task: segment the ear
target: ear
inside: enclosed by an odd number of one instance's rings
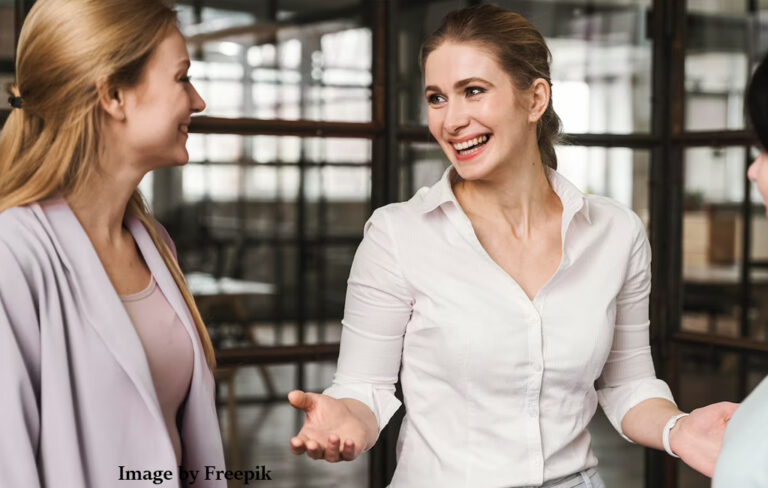
[[[123,90],[110,85],[106,80],[100,80],[97,84],[98,97],[100,106],[108,116],[116,120],[122,121],[125,120],[125,95]]]
[[[544,113],[549,105],[551,94],[550,84],[544,78],[537,78],[533,82],[529,91],[531,95],[529,109],[529,122],[537,123]]]

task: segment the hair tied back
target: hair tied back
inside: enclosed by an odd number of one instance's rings
[[[23,109],[23,100],[17,85],[11,84],[9,88],[10,97],[8,99],[10,106],[17,109]]]

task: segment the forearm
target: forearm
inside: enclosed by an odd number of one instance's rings
[[[662,435],[664,427],[669,419],[678,414],[683,413],[670,401],[660,398],[651,398],[640,403],[629,410],[622,420],[621,425],[624,434],[634,442],[647,447],[663,450]],[[677,425],[673,430],[677,430]]]
[[[342,398],[341,401],[355,417],[357,417],[364,426],[366,437],[365,451],[373,447],[377,441],[379,432],[377,419],[374,414],[368,406],[358,400],[347,398]]]

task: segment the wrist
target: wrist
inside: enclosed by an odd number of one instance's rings
[[[671,456],[678,458],[679,444],[679,436],[681,425],[685,422],[686,418],[689,414],[685,413],[680,413],[670,418],[664,428],[662,435],[662,443],[665,450]]]
[[[358,421],[362,428],[365,439],[363,450],[366,451],[373,447],[377,442],[379,434],[378,423],[374,413],[369,407],[359,400],[348,398],[343,398],[342,401],[351,415]]]

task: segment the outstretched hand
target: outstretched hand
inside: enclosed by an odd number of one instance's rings
[[[294,390],[287,396],[292,407],[305,411],[306,415],[304,426],[296,436],[291,439],[290,444],[291,451],[298,456],[305,453],[312,459],[323,459],[329,462],[352,461],[368,448],[370,433],[370,426],[353,411],[348,403],[357,401],[345,399],[340,400],[325,395]]]
[[[720,402],[693,410],[690,415],[680,419],[670,433],[670,447],[687,465],[709,477],[713,476],[716,463],[721,451],[723,439],[728,422],[740,404],[728,402]]]

